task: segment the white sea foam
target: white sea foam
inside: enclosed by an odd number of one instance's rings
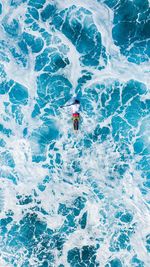
[[[37,199],[41,201],[40,206],[47,212],[47,216],[37,212],[40,219],[46,221],[49,228],[58,229],[63,225],[64,219],[58,212],[59,203],[67,203],[69,206],[77,196],[86,195],[88,200],[80,216],[82,215],[84,211],[88,211],[87,226],[85,231],[78,227],[76,231],[68,236],[61,256],[55,250],[56,262],[56,266],[63,262],[66,267],[70,266],[67,261],[67,254],[69,250],[78,247],[80,248],[85,245],[93,245],[100,243],[100,247],[97,252],[97,258],[103,267],[107,263],[108,259],[112,259],[115,255],[122,260],[124,266],[130,266],[132,256],[137,254],[139,258],[145,262],[145,266],[148,267],[150,263],[145,246],[145,236],[150,233],[149,223],[150,219],[148,203],[149,199],[149,195],[143,196],[139,188],[143,181],[141,181],[141,172],[136,169],[136,165],[140,158],[134,156],[133,160],[128,159],[127,163],[130,167],[124,174],[122,179],[109,179],[110,173],[115,164],[121,164],[120,153],[115,148],[113,140],[109,139],[101,144],[93,143],[90,148],[84,148],[82,152],[82,157],[79,158],[80,147],[84,140],[85,135],[93,132],[97,123],[102,127],[107,126],[111,123],[112,115],[108,118],[99,123],[98,118],[98,114],[91,118],[87,115],[85,110],[80,111],[83,118],[80,132],[77,136],[72,131],[71,111],[63,109],[55,120],[58,128],[62,136],[56,141],[55,146],[58,150],[48,151],[48,146],[46,153],[51,154],[51,158],[55,161],[57,151],[61,156],[62,162],[61,166],[55,163],[53,171],[42,167],[42,163],[37,164],[32,162],[32,150],[34,145],[34,151],[38,150],[38,145],[29,139],[22,136],[23,127],[29,126],[28,136],[30,136],[33,130],[39,128],[42,123],[39,119],[30,117],[34,106],[37,94],[36,87],[36,79],[40,72],[38,73],[34,71],[34,66],[35,58],[30,51],[28,60],[29,64],[25,69],[17,65],[12,57],[10,63],[5,63],[5,70],[9,78],[27,87],[29,94],[29,104],[21,109],[24,115],[24,121],[22,126],[18,126],[10,114],[8,121],[4,121],[4,127],[12,129],[13,135],[9,137],[3,136],[6,143],[6,148],[10,150],[15,163],[15,169],[18,175],[17,185],[12,184],[12,182],[1,177],[2,185],[0,193],[1,204],[0,208],[2,217],[8,209],[14,212],[14,221],[19,222],[23,215],[23,211],[30,211],[36,204],[36,198],[32,197],[34,202],[21,206],[16,202],[16,195],[32,195],[35,189],[38,195]],[[60,10],[74,5],[80,7],[84,7],[92,12],[94,22],[101,34],[103,44],[109,56],[108,65],[102,71],[89,67],[85,69],[93,73],[92,80],[88,81],[81,89],[84,96],[85,90],[98,84],[104,84],[106,88],[116,80],[124,84],[131,79],[143,82],[148,87],[150,82],[149,69],[149,63],[143,63],[139,65],[128,62],[125,56],[121,55],[118,47],[115,46],[112,36],[113,18],[113,12],[106,5],[90,1],[73,0],[69,1],[56,1],[56,5]],[[134,232],[130,240],[132,248],[130,252],[125,249],[115,253],[110,252],[109,246],[112,235],[116,231],[120,229],[112,215],[121,207],[128,210],[133,214]],[[73,85],[72,94],[81,75],[83,68],[80,64],[80,55],[70,41],[60,32],[56,30],[55,35],[61,39],[63,43],[69,47],[69,51],[68,56],[70,63],[69,67],[65,69],[63,73],[67,76]],[[139,131],[141,125],[144,125],[146,133],[144,141],[148,146],[150,142],[147,132],[149,134],[149,116],[144,122],[140,121],[135,133]],[[46,175],[50,176],[51,180],[46,186],[45,192],[41,192],[38,187]],[[81,173],[73,173],[72,164],[73,160],[79,160],[81,167]],[[91,179],[96,182],[104,198],[100,199],[93,189]],[[21,8],[12,13],[12,18],[21,13],[24,17],[25,8],[25,3]],[[2,122],[5,114],[4,104],[0,105],[0,118]],[[5,15],[9,12],[8,1],[3,2]],[[97,103],[91,100],[94,111],[97,112],[100,97]],[[100,211],[107,213],[106,224],[103,222]],[[9,101],[8,95],[1,96],[1,103]],[[6,264],[0,259],[0,264],[4,267],[11,267],[11,265]],[[133,144],[129,144],[130,150],[132,156],[134,155]],[[30,262],[31,266],[35,266],[35,260],[33,257]],[[47,21],[45,28],[50,33],[48,22]],[[129,229],[128,225],[123,224],[122,228]],[[146,99],[150,96],[146,94],[142,99]],[[33,33],[40,38],[40,33]],[[104,242],[101,242],[100,238],[104,238]],[[77,182],[80,176],[80,183]],[[49,157],[47,161],[49,164]]]

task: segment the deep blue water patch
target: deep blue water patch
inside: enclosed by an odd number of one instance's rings
[[[85,136],[82,146],[83,144],[85,148],[89,148],[92,147],[92,141],[94,141],[90,139],[92,139],[91,136],[87,135],[88,136]],[[82,152],[81,153],[82,155]]]
[[[60,229],[60,235],[63,236],[65,232],[65,235],[69,235],[74,232],[77,228],[77,225],[80,224],[82,229],[84,229],[86,225],[86,215],[85,215],[80,219],[78,219],[78,217],[83,209],[84,209],[86,202],[86,198],[84,197],[79,196],[73,201],[72,206],[72,207],[65,205],[67,204],[61,203],[60,203],[58,211],[58,214],[60,214],[63,216],[65,216],[65,219],[63,224]]]
[[[99,99],[99,94],[97,90],[97,84],[95,84],[90,87],[86,87],[83,93],[82,94],[82,90],[81,92],[80,90],[78,94],[80,99],[81,97],[82,101],[82,110],[84,110],[85,114],[90,117],[94,117],[95,113],[95,109],[94,106],[97,106]],[[81,78],[82,82],[85,83],[89,78],[89,80],[92,79],[92,75],[89,73],[86,74],[90,74],[85,78],[84,74]],[[100,113],[98,109],[97,111],[97,115],[101,114]],[[78,89],[80,88],[78,85]]]
[[[58,214],[62,214],[60,215],[64,216],[68,215],[71,210],[71,209],[64,204],[60,203],[59,202]]]
[[[10,0],[10,6],[15,7],[16,7],[23,3],[27,2],[27,0]]]
[[[122,103],[125,104],[126,104],[126,102],[130,100],[136,96],[138,95],[142,95],[147,93],[147,89],[145,85],[144,84],[134,80],[129,80],[131,81],[127,82],[123,88],[122,95]]]
[[[23,40],[22,40],[18,42],[18,45],[22,52],[26,55],[28,54],[28,50],[26,42]]]
[[[73,204],[74,208],[73,211],[75,216],[77,216],[81,213],[80,212],[84,207],[86,202],[86,198],[84,197],[78,197],[74,200]]]
[[[110,131],[109,127],[102,127],[102,128],[98,125],[97,125],[95,130],[94,131],[94,139],[95,141],[100,140],[98,141],[105,142],[103,141],[107,140],[108,137],[110,133]]]
[[[80,226],[81,224],[81,229],[85,229],[87,221],[87,212],[84,212],[84,213],[79,221]]]
[[[35,104],[34,108],[32,112],[32,116],[31,114],[32,118],[34,118],[40,114],[41,112],[40,113],[40,108],[38,104]]]
[[[120,163],[119,164],[117,163],[114,165],[113,170],[114,171],[110,172],[113,176],[114,177],[118,178],[119,179],[123,179],[125,172],[129,169],[129,165],[126,163],[124,163],[124,161],[120,159]],[[124,151],[125,150],[121,151],[123,155]]]
[[[27,136],[28,132],[28,128],[26,126],[23,130],[23,137],[25,138]]]
[[[1,137],[0,140],[0,147],[5,147],[6,143]]]
[[[35,8],[28,8],[28,12],[32,17],[33,18],[36,20],[39,20],[39,13],[37,9]]]
[[[18,266],[19,262],[19,260],[16,256],[15,258],[13,254],[17,249],[18,252],[21,248],[21,250],[26,251],[26,256],[29,260],[34,256],[38,262],[38,266],[47,266],[43,264],[45,263],[43,262],[49,262],[52,264],[54,260],[54,257],[51,248],[51,241],[50,241],[52,237],[53,231],[47,227],[47,225],[44,221],[40,220],[36,214],[32,213],[27,213],[18,223],[14,223],[11,227],[7,233],[7,245],[8,249],[11,254],[9,258],[7,258],[7,262],[11,264],[13,264],[13,266]],[[42,235],[42,240],[41,238]]]
[[[12,136],[12,130],[8,128],[5,128],[3,124],[0,124],[0,132],[8,137],[10,137],[11,134]]]
[[[44,45],[44,42],[42,38],[38,37],[37,38],[34,36],[28,33],[24,32],[22,36],[22,37],[25,42],[31,49],[33,53],[39,53],[42,49]]]
[[[36,71],[39,71],[43,69],[43,71],[47,72],[51,72],[52,73],[57,72],[60,68],[64,68],[65,66],[69,64],[69,62],[68,58],[64,58],[59,52],[56,48],[48,48],[44,50],[40,55],[36,57],[35,68]]]
[[[136,267],[145,267],[145,266],[144,262],[137,257],[137,255],[136,255],[132,258],[131,262],[131,266]]]
[[[143,187],[149,187],[149,183],[147,179],[147,173],[149,166],[147,157],[149,154],[149,145],[148,138],[150,130],[148,126],[149,124],[149,117],[148,119],[149,111],[149,103],[147,98],[148,90],[144,84],[138,81],[134,80],[129,80],[128,82],[123,84],[118,81],[112,82],[107,86],[100,84],[94,84],[89,88],[85,88],[84,93],[85,94],[81,93],[82,104],[82,108],[86,114],[90,117],[95,116],[95,111],[93,108],[93,102],[97,109],[97,113],[99,124],[98,123],[94,131],[94,132],[89,134],[84,137],[84,143],[86,147],[91,147],[92,142],[108,142],[112,137],[116,145],[116,149],[121,155],[120,159],[120,163],[116,162],[112,169],[109,173],[109,177],[113,180],[115,176],[118,179],[123,179],[125,173],[129,168],[129,161],[131,156],[131,151],[127,145],[132,143],[135,154],[138,154],[146,157],[142,160],[136,165],[138,169],[142,170],[142,175],[146,178],[143,182]],[[101,122],[105,121],[105,119],[111,117],[111,121],[106,127],[100,127]],[[135,140],[135,129],[141,120],[142,118],[142,123],[139,131],[137,134],[138,137]],[[145,100],[142,100],[143,96]],[[133,142],[134,137],[134,144]]]
[[[13,169],[10,170],[0,169],[0,177],[7,180],[11,181],[13,184],[17,185],[18,177],[15,172],[16,171],[11,170]]]
[[[42,28],[38,31],[40,32],[42,37],[43,37],[43,41],[44,39],[46,44],[48,46],[50,46],[52,37],[52,35],[43,28]]]
[[[7,34],[9,34],[9,36],[13,38],[16,37],[14,38],[18,37],[19,33],[20,35],[20,25],[18,20],[14,19],[8,23],[8,19],[6,16],[3,20],[2,24],[4,29]]]
[[[0,84],[0,94],[3,94],[1,95],[8,93],[8,92],[12,86],[13,86],[14,82],[13,80],[9,80],[9,81],[6,80],[1,83]]]
[[[105,267],[123,267],[123,266],[120,260],[116,258],[112,260],[108,263],[110,264],[106,264]]]
[[[11,103],[15,104],[26,105],[28,101],[28,89],[22,85],[18,83],[15,83],[15,84],[11,89],[9,93],[9,98]]]
[[[133,131],[132,127],[136,127],[141,117],[147,116],[147,107],[145,103],[141,100],[141,96],[147,94],[147,89],[144,84],[134,80],[131,80],[125,84],[122,84],[116,81],[116,82],[106,88],[102,88],[101,99],[101,120],[105,119],[112,115],[112,121],[111,125],[112,129],[112,134],[116,142],[117,141],[122,138],[126,139],[131,140],[133,135]],[[105,138],[105,134],[103,135],[100,128],[96,128],[95,131],[95,135],[102,137],[100,138]],[[109,129],[107,129],[107,130],[109,134]]]
[[[14,168],[15,167],[15,163],[13,158],[10,152],[9,151],[5,151],[5,152],[0,153],[0,161],[3,166],[9,166],[10,168]]]
[[[0,220],[0,233],[3,237],[4,239],[6,232],[7,234],[7,227],[10,223],[11,225],[12,220],[13,221],[12,217],[8,216],[8,217],[1,219]]]
[[[9,49],[11,53],[15,60],[15,61],[17,64],[22,66],[25,67],[27,66],[27,60],[25,56],[23,55],[25,54],[20,53],[20,48],[19,51],[17,47],[12,47],[14,46],[10,47],[10,49]]]
[[[120,96],[120,88],[121,86],[119,82],[117,81],[111,84],[106,88],[104,88],[99,85],[96,86],[100,87],[99,90],[102,90],[101,97],[101,115],[105,118],[109,117],[109,116],[114,114],[118,109],[118,112],[121,105]]]
[[[116,142],[117,141],[118,141],[120,137],[127,139],[130,137],[128,137],[131,127],[126,121],[119,116],[114,116],[112,119],[112,134]]]
[[[30,203],[32,203],[33,200],[31,195],[28,196],[24,195],[17,195],[16,198],[18,199],[19,205],[26,205]]]
[[[17,267],[19,263],[19,258],[13,255],[16,250],[19,252],[20,250],[25,252],[25,257],[24,259],[28,258],[29,262],[34,256],[34,260],[38,261],[38,266],[51,266],[54,264],[54,252],[57,249],[60,253],[66,240],[66,235],[72,232],[71,228],[74,226],[71,216],[76,216],[78,214],[69,216],[68,212],[63,212],[63,216],[67,216],[68,226],[71,230],[65,232],[65,236],[61,228],[59,228],[54,231],[48,227],[46,222],[38,218],[38,215],[30,211],[30,213],[23,215],[22,219],[16,223],[13,220],[10,213],[8,217],[1,220],[0,223],[0,229],[3,233],[3,235],[7,235],[3,244],[1,242],[1,249],[5,248],[7,242],[7,249],[11,255],[5,259],[7,263],[12,264]],[[82,249],[82,255],[81,260],[86,264],[90,263],[92,264],[87,266],[98,266],[96,263],[96,251],[98,247],[90,246],[84,246]],[[17,199],[18,205],[26,205],[32,203],[32,195],[27,196],[23,195],[16,195]],[[81,210],[84,208],[85,198],[83,197],[78,197],[74,200],[73,205],[74,207]],[[23,266],[28,266],[27,260],[24,260]],[[49,178],[45,176],[45,182],[47,182]],[[69,211],[73,212],[73,208],[71,206]],[[61,205],[60,204],[62,212],[64,205]],[[35,198],[39,195],[35,194],[33,198]],[[6,227],[10,224],[9,229]],[[67,226],[66,222],[63,226]],[[69,252],[68,254],[68,260],[69,258]],[[74,264],[70,266],[75,266]]]
[[[141,171],[148,172],[150,169],[150,161],[149,160],[150,156],[148,155],[149,156],[146,155],[142,157],[141,157],[140,161],[138,163],[138,169],[143,170]]]
[[[116,252],[122,250],[126,250],[130,251],[131,247],[130,242],[130,235],[131,233],[125,229],[126,230],[121,229],[121,230],[117,232],[117,231],[113,234],[110,242],[110,246],[109,250],[112,252]]]
[[[46,21],[51,17],[54,16],[56,9],[57,8],[53,5],[49,4],[42,10],[41,15],[41,17],[44,23]]]
[[[93,104],[91,100],[90,99],[86,93],[83,97],[82,95],[82,102],[83,100],[82,104],[82,108],[87,116],[92,117],[94,117],[95,114]]]
[[[142,154],[144,147],[144,140],[143,142],[142,138],[140,138],[136,139],[136,142],[134,144],[134,152],[137,154]]]
[[[35,0],[37,1],[33,0],[29,0],[29,1],[28,5],[34,7],[38,9],[41,9],[44,5],[46,1],[47,0]]]
[[[123,211],[120,211],[116,213],[115,217],[120,219],[121,222],[125,223],[129,223],[133,220],[133,216],[130,212],[126,211],[122,212]]]
[[[0,16],[2,13],[2,4],[0,2]]]
[[[78,84],[76,89],[77,93],[87,81],[92,79],[92,73],[88,72],[89,71],[85,71],[83,72],[82,70],[83,75],[78,79]]]
[[[31,15],[27,13],[26,13],[25,17],[26,15],[25,23],[26,25],[30,25],[29,26],[32,30],[32,25],[34,24],[34,20],[32,16],[31,18]]]
[[[46,187],[46,186],[42,184],[38,184],[38,188],[41,192],[45,191]]]
[[[149,60],[150,54],[150,48],[149,50],[150,42],[149,40],[150,36],[150,30],[149,9],[149,5],[148,0],[131,2],[132,1],[120,1],[119,3],[116,1],[110,1],[106,0],[105,2],[108,6],[114,10],[114,22],[113,20],[114,26],[112,32],[114,40],[116,45],[120,47],[120,50],[123,55],[127,56],[128,60],[131,62],[138,64]]]
[[[98,247],[90,246],[84,246],[80,249],[76,247],[68,251],[68,253],[67,260],[71,267],[80,266],[84,266],[95,267],[100,265],[98,264],[100,263],[96,262],[96,252]]]
[[[51,76],[45,73],[43,74],[41,74],[37,79],[37,93],[39,97],[40,101],[39,104],[44,105],[49,102],[53,107],[53,105],[56,107],[65,104],[67,100],[71,98],[70,90],[72,87],[72,86],[68,79],[60,75],[55,75]]]
[[[150,235],[149,233],[146,237],[146,248],[148,253],[150,253]]]
[[[101,36],[97,29],[95,25],[92,17],[92,13],[83,7],[79,8],[78,8],[74,5],[69,8],[67,8],[64,10],[56,14],[53,19],[53,24],[55,25],[56,29],[61,30],[66,37],[74,44],[77,50],[82,56],[81,55],[81,60],[85,65],[90,66],[96,66],[99,64],[99,60],[101,52]],[[81,20],[82,17],[82,22]]]
[[[72,172],[75,173],[81,173],[82,167],[81,169],[80,162],[79,160],[73,160],[71,164]]]
[[[133,127],[137,127],[139,119],[142,117],[144,117],[145,113],[143,102],[141,101],[139,96],[138,96],[134,98],[128,106],[126,110],[125,118],[126,118],[129,124],[135,126]]]
[[[47,147],[51,141],[57,139],[59,135],[59,133],[54,121],[50,120],[48,120],[44,122],[42,126],[35,130],[33,132],[30,138],[30,139],[32,143],[32,157],[33,161],[38,163],[38,162],[46,160],[46,151]]]

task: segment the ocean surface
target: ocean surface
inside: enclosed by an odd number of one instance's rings
[[[0,267],[150,267],[150,60],[150,1],[144,0],[0,0]],[[73,130],[70,108],[61,109],[60,106],[70,102],[75,93],[81,102],[80,115],[80,129],[76,135]]]

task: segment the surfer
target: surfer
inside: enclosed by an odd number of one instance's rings
[[[73,127],[76,132],[79,128],[79,123],[80,115],[79,111],[80,107],[80,101],[75,98],[73,102],[73,103],[63,106],[59,106],[62,107],[60,108],[67,107],[71,106],[72,110],[72,111]]]
[[[79,123],[80,113],[79,115],[80,101],[76,99],[75,99],[74,103],[72,105],[72,111],[73,125],[75,131],[77,131],[79,127]]]

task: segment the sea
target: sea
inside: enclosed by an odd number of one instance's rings
[[[146,0],[0,0],[0,267],[150,267],[150,60],[150,2]],[[80,120],[78,132],[74,132],[73,127],[72,115],[70,107],[60,107],[71,102],[74,95],[80,102]]]

